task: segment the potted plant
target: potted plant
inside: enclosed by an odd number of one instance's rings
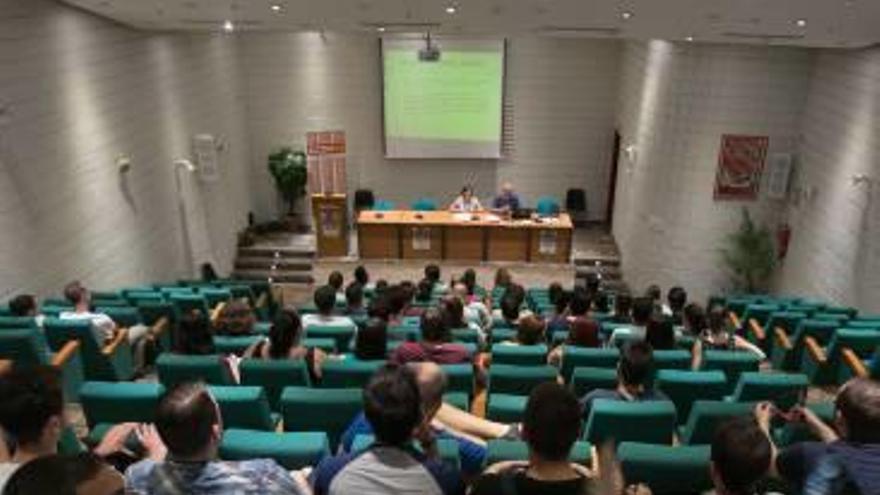
[[[776,264],[776,254],[774,241],[771,233],[765,226],[756,226],[747,209],[743,208],[741,221],[738,230],[728,235],[726,241],[728,246],[722,250],[723,260],[734,277],[734,283],[736,287],[750,293],[765,289]]]
[[[294,150],[288,146],[268,155],[268,167],[275,181],[276,186],[286,205],[285,222],[290,230],[298,230],[301,226],[296,213],[296,206],[300,198],[304,196],[308,178],[306,154],[300,150]]]

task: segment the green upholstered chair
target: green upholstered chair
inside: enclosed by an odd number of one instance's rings
[[[170,353],[162,353],[156,361],[159,382],[168,387],[181,383],[199,381],[214,385],[234,385],[235,381],[227,365],[220,355],[201,355],[195,356]]]
[[[83,363],[80,351],[81,344],[75,340],[66,342],[57,352],[52,352],[40,330],[33,328],[19,329],[0,329],[0,359],[11,360],[15,368],[31,368],[41,366],[50,366],[60,369],[65,399],[73,402],[77,400],[80,387],[84,379]]]
[[[555,381],[557,376],[557,372],[555,368],[549,365],[541,366],[519,366],[498,364],[494,364],[490,367],[489,374],[489,389],[490,393],[496,393],[520,395],[527,396],[533,387],[546,381]]]
[[[787,334],[793,334],[801,321],[807,319],[808,313],[787,311],[779,311],[770,314],[766,322],[762,324],[756,321],[754,323],[748,322],[743,322],[746,327],[746,336],[749,341],[757,345],[768,355],[770,355],[775,341],[775,329],[779,328]]]
[[[546,357],[548,352],[547,345],[502,345],[493,345],[492,352],[492,363],[523,366],[541,366],[547,363]]]
[[[722,400],[729,390],[725,373],[719,370],[708,371],[659,370],[655,382],[655,387],[664,393],[675,404],[677,413],[678,423],[684,423],[689,417],[692,405],[696,400]]]
[[[471,364],[468,363],[464,364],[440,365],[445,374],[447,379],[447,390],[454,392],[464,392],[471,396],[474,392],[474,370]]]
[[[110,425],[126,422],[139,422],[150,423],[154,422],[157,408],[161,396],[164,392],[164,388],[161,384],[144,382],[85,382],[80,390],[80,400],[85,418],[89,428],[94,428],[99,424]]]
[[[268,431],[274,431],[277,424],[280,419],[280,415],[273,415],[265,392],[261,386],[219,386],[213,385],[208,388],[220,407],[224,428],[233,428]]]
[[[786,422],[780,427],[773,431],[774,442],[777,447],[783,447],[802,442],[809,441],[822,441],[803,423]],[[813,413],[829,426],[833,426],[835,411],[835,406],[833,402],[823,402],[821,403],[811,403],[806,405]]]
[[[739,318],[741,326],[735,330],[741,331],[745,330],[752,320],[761,325],[765,325],[773,313],[781,311],[781,307],[775,304],[749,304],[745,309],[740,318]]]
[[[624,442],[618,446],[617,455],[624,478],[628,484],[640,483],[649,486],[655,495],[668,494],[682,495],[701,494],[713,486],[709,471],[710,459],[710,446],[671,446],[632,442]]]
[[[581,397],[590,392],[597,389],[614,389],[617,385],[617,372],[616,368],[606,368],[578,367],[573,372],[570,383],[570,387],[577,397]]]
[[[724,372],[727,378],[727,382],[731,391],[738,381],[740,375],[744,372],[758,371],[760,366],[760,357],[751,352],[739,351],[708,350],[703,353],[703,359],[701,365],[701,370],[706,371],[719,370]]]
[[[264,337],[260,335],[239,335],[235,336],[221,335],[213,337],[216,352],[220,354],[229,354],[242,355],[247,348],[261,340]]]
[[[60,297],[45,297],[42,302],[42,306],[56,306],[60,307],[69,306],[72,304],[66,298]]]
[[[689,445],[711,444],[716,426],[731,418],[752,414],[755,403],[741,403],[725,401],[708,401],[698,400],[693,403],[686,423],[678,429],[680,444]]]
[[[443,401],[446,403],[464,411],[470,411],[470,397],[468,393],[462,392],[446,392],[443,397]]]
[[[65,426],[62,430],[57,446],[58,454],[65,455],[74,455],[86,452],[86,450],[77,437],[73,429],[69,426]]]
[[[856,308],[847,306],[833,306],[829,305],[824,307],[815,317],[819,317],[821,315],[829,315],[836,314],[845,316],[847,319],[851,319],[857,317],[858,311]]]
[[[809,383],[808,376],[801,374],[746,372],[741,375],[735,390],[730,399],[735,402],[751,402],[772,401],[779,409],[786,410],[797,404],[803,403]]]
[[[491,440],[487,443],[486,466],[490,466],[495,463],[507,461],[526,461],[529,459],[528,448],[526,442],[519,440]],[[582,441],[576,441],[569,455],[569,461],[586,466],[591,466],[592,456],[592,451],[591,446],[588,442]]]
[[[314,348],[319,349],[323,351],[328,354],[333,354],[337,352],[336,345],[336,340],[329,338],[306,338],[302,340],[302,346],[309,348]]]
[[[306,387],[310,386],[310,380],[306,360],[274,359],[246,359],[241,361],[239,369],[241,382],[242,385],[259,386],[265,390],[271,408],[275,411],[280,411],[280,399],[283,389],[288,386],[299,386]]]
[[[186,314],[194,311],[198,311],[205,315],[210,315],[210,309],[204,296],[198,294],[183,292],[172,292],[168,294],[168,298],[174,307],[178,315]]]
[[[288,470],[293,470],[316,466],[325,458],[331,455],[329,444],[326,434],[322,432],[311,432],[283,433],[232,428],[224,431],[219,453],[221,459],[233,461],[260,458],[271,458]]]
[[[846,324],[846,328],[851,329],[876,330],[880,330],[880,320],[849,320]]]
[[[61,313],[67,312],[71,312],[75,310],[74,306],[68,305],[64,306],[44,305],[39,309],[44,316],[52,318],[58,318]]]
[[[491,338],[491,342],[495,344],[515,339],[517,331],[514,329],[507,327],[502,327],[494,326],[490,336]]]
[[[398,341],[417,341],[420,337],[420,331],[418,327],[414,326],[407,326],[393,326],[388,328],[387,334],[389,340]]]
[[[507,423],[522,422],[528,397],[523,395],[516,395],[497,393],[488,394],[486,409],[486,417],[491,420],[498,422]]]
[[[597,399],[592,405],[585,429],[585,439],[596,445],[612,439],[617,443],[628,441],[636,441],[671,445],[676,422],[676,412],[674,404],[670,401],[655,401],[633,402],[604,399]]]
[[[811,319],[821,321],[832,321],[837,323],[839,327],[846,326],[849,320],[849,316],[845,314],[841,313],[830,313],[821,312],[815,313],[811,316]]]
[[[853,329],[848,327],[837,330],[827,347],[822,347],[811,337],[805,338],[805,351],[802,356],[800,370],[808,376],[813,385],[826,385],[844,382],[853,376],[851,368],[844,364],[854,359],[861,361],[870,358],[873,352],[880,344],[880,330],[862,329]]]
[[[480,342],[480,335],[479,331],[473,328],[460,328],[451,330],[452,336],[452,340],[455,342],[471,343],[476,344]]]
[[[93,298],[91,302],[92,306],[97,308],[131,307],[130,303],[125,299],[95,299]],[[98,312],[105,312],[99,309]]]
[[[560,211],[560,205],[558,201],[554,198],[548,196],[544,196],[539,198],[536,204],[536,214],[543,216],[550,216],[557,215]]]
[[[141,303],[148,302],[165,302],[165,296],[161,292],[147,291],[136,291],[134,292],[127,292],[125,296],[126,300],[132,305],[137,306]]]
[[[805,342],[807,337],[811,337],[821,346],[827,345],[840,325],[836,320],[821,320],[805,319],[800,322],[795,333],[791,335],[787,334],[779,329],[775,329],[773,337],[775,340],[771,356],[773,367],[778,370],[789,371],[795,371],[801,362]]]
[[[45,336],[50,348],[56,351],[62,349],[67,342],[75,340],[79,341],[85,379],[93,381],[122,381],[130,379],[135,373],[133,364],[132,353],[127,336],[127,331],[119,331],[112,341],[106,344],[97,341],[93,332],[91,322],[84,320],[63,320],[55,318],[46,318],[44,322]]]
[[[8,303],[2,303],[4,304],[0,304],[0,318],[5,317],[12,316],[12,312],[8,305]]]
[[[137,308],[143,323],[151,327],[153,334],[159,336],[159,341],[163,349],[170,350],[174,336],[174,332],[176,327],[177,317],[174,307],[171,303],[161,300],[142,300],[137,302]]]
[[[563,351],[561,366],[561,373],[567,382],[571,381],[572,372],[578,367],[592,367],[616,369],[620,356],[619,350],[615,348],[587,348],[572,346],[566,346]]]
[[[747,307],[752,304],[759,304],[761,300],[753,296],[740,296],[738,297],[728,297],[726,303],[726,308],[728,312],[732,312],[738,317],[744,314]]]
[[[215,308],[218,304],[231,301],[233,297],[231,291],[225,288],[200,288],[198,293],[205,298],[209,308]]]
[[[322,366],[322,377],[319,386],[322,388],[361,388],[365,386],[374,372],[386,363],[383,361],[365,361],[359,360],[349,355],[325,360]]]
[[[411,209],[415,211],[433,211],[437,210],[437,205],[435,201],[431,199],[427,198],[419,198],[411,203]]]
[[[458,469],[460,465],[459,446],[456,440],[449,438],[437,438],[437,450],[441,461],[450,465]],[[351,452],[360,452],[369,448],[375,443],[375,439],[374,435],[368,434],[357,434],[351,443]],[[420,446],[414,442],[413,447],[417,450],[421,450]]]
[[[341,350],[348,349],[351,341],[356,331],[355,325],[311,325],[306,329],[305,336],[309,338],[333,338],[336,342],[336,348]]]
[[[657,350],[653,352],[654,366],[656,370],[671,369],[687,370],[691,368],[692,360],[692,356],[690,351],[682,349],[677,349],[673,350]]]
[[[36,318],[30,317],[3,316],[0,316],[0,330],[5,329],[37,328]]]
[[[352,421],[362,410],[362,389],[358,388],[338,389],[316,389],[304,387],[287,387],[282,391],[281,402],[281,411],[285,431],[311,431],[326,432],[331,446],[334,452],[341,435]]]

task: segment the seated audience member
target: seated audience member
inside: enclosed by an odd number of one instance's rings
[[[461,190],[459,194],[449,206],[449,210],[453,212],[466,212],[464,213],[477,212],[483,210],[483,208],[479,200],[473,195],[473,191],[470,186],[464,186]]]
[[[600,291],[595,294],[593,301],[593,310],[597,313],[602,315],[606,315],[610,312],[609,299],[608,293],[604,291]]]
[[[493,318],[501,318],[508,326],[512,327],[516,326],[520,318],[533,314],[531,311],[523,307],[526,295],[525,290],[520,286],[516,284],[511,284],[501,298],[499,308],[493,311]]]
[[[26,317],[33,318],[38,328],[43,328],[44,315],[40,314],[36,297],[32,295],[25,294],[14,297],[8,304],[11,315],[17,317]]]
[[[242,301],[234,300],[225,304],[219,313],[214,323],[215,331],[217,335],[232,336],[237,336],[252,335],[257,318],[249,304]]]
[[[611,322],[621,324],[628,324],[632,323],[632,315],[631,315],[633,300],[629,293],[618,293],[615,298],[615,310]]]
[[[797,406],[785,416],[789,420],[805,424],[820,441],[796,443],[777,452],[775,467],[780,476],[809,495],[834,495],[856,493],[863,495],[875,495],[880,493],[880,382],[867,378],[855,378],[843,385],[839,390],[835,403],[834,427],[828,426],[809,409]],[[757,406],[755,412],[758,423],[765,433],[769,432],[770,422],[774,413],[779,414],[770,403],[762,403]]]
[[[70,320],[89,320],[96,340],[101,347],[113,340],[120,330],[116,324],[107,314],[91,312],[91,292],[78,281],[74,281],[65,286],[64,293],[65,298],[74,306],[74,311],[65,311],[60,313],[59,318]],[[128,341],[134,350],[135,367],[141,369],[146,363],[146,355],[149,342],[153,340],[150,334],[150,328],[144,325],[135,325],[126,329]]]
[[[772,445],[767,436],[752,417],[741,417],[724,422],[715,431],[711,447],[710,477],[713,483],[716,495],[751,495],[756,493],[755,485],[766,476],[771,466],[773,455]]]
[[[364,293],[363,286],[357,282],[353,282],[347,286],[345,293],[346,303],[345,315],[352,317],[357,317],[366,315],[366,310],[364,306]]]
[[[654,312],[655,306],[652,300],[647,297],[636,298],[633,302],[632,315],[632,323],[628,326],[615,329],[608,341],[613,345],[617,345],[622,340],[642,340],[646,337],[647,326]]]
[[[451,330],[467,328],[480,329],[477,324],[470,325],[465,316],[465,308],[462,299],[454,293],[452,295],[444,296],[440,301],[439,306],[445,319],[445,325]]]
[[[460,282],[453,285],[453,295],[462,301],[464,319],[468,324],[472,323],[478,327],[483,335],[491,328],[492,320],[488,309],[485,304],[477,298],[470,297],[468,293],[469,290],[464,283]]]
[[[31,461],[16,471],[8,481],[3,491],[3,495],[30,495],[41,494],[64,495],[118,495],[124,493],[125,479],[120,473],[92,453],[82,453],[74,455],[47,455]]]
[[[512,185],[508,182],[504,182],[500,192],[493,200],[492,206],[494,210],[503,211],[514,211],[520,209],[521,203],[519,196],[514,191]]]
[[[554,312],[546,318],[547,326],[550,332],[561,330],[568,330],[569,326],[570,307],[570,303],[572,299],[572,294],[563,290],[554,297],[552,301],[554,308]]]
[[[314,493],[320,495],[378,494],[382,493],[409,494],[423,493],[455,495],[463,494],[465,489],[460,473],[450,466],[440,461],[435,436],[429,424],[436,409],[426,410],[415,373],[408,367],[388,366],[376,371],[364,390],[364,416],[377,442],[362,452],[344,454],[323,460],[315,469],[311,476]],[[420,444],[422,453],[413,448],[413,440]]]
[[[707,327],[706,314],[702,307],[697,303],[691,303],[686,305],[683,311],[683,334],[691,336],[699,336]]]
[[[433,293],[433,282],[426,278],[422,278],[416,286],[416,290],[414,296],[416,301],[423,305],[428,304],[432,301]]]
[[[543,344],[546,342],[546,326],[544,321],[533,315],[529,315],[520,319],[516,327],[516,333],[513,341],[509,341],[501,342],[502,345],[523,345],[525,346]]]
[[[595,493],[596,487],[589,470],[568,461],[571,449],[581,433],[582,421],[582,412],[576,397],[565,386],[550,382],[539,385],[532,390],[526,406],[522,428],[522,435],[528,446],[529,461],[504,462],[488,467],[485,472],[475,483],[470,495],[494,495],[512,493],[523,495],[577,495]]]
[[[479,301],[482,295],[483,297],[482,288],[478,294],[477,278],[475,270],[469,268],[465,270],[461,277],[460,282],[465,285],[467,290],[468,302]]]
[[[308,348],[302,345],[303,329],[299,315],[293,309],[284,309],[277,314],[270,328],[269,335],[250,346],[244,353],[244,358],[269,359],[275,360],[282,359],[304,359],[307,364],[310,376],[314,382],[320,381],[322,375],[321,367],[327,355],[321,349],[313,348]]]
[[[353,354],[357,359],[366,361],[375,360],[385,360],[387,353],[387,322],[381,318],[371,317],[359,329],[355,336],[355,342]]]
[[[588,273],[586,277],[585,286],[586,291],[590,299],[593,299],[597,295],[600,290],[601,281],[597,273]]]
[[[207,262],[202,264],[200,268],[201,276],[201,280],[205,282],[213,282],[219,279],[218,275],[215,269],[211,263]]]
[[[766,358],[765,354],[760,348],[749,342],[745,339],[728,331],[726,327],[726,321],[724,310],[719,307],[715,307],[709,314],[707,323],[709,327],[700,333],[692,349],[692,369],[699,369],[702,362],[703,352],[706,350],[736,350],[750,352],[759,356],[762,360]]]
[[[317,314],[308,314],[303,316],[301,320],[303,326],[307,331],[309,327],[316,326],[354,326],[353,320],[346,316],[335,316],[334,311],[336,300],[336,291],[332,286],[326,285],[317,289],[314,294],[313,300],[317,310]]]
[[[663,305],[661,300],[662,296],[662,291],[659,286],[655,284],[650,284],[645,291],[644,297],[650,299],[654,308],[658,312],[664,313],[663,310]]]
[[[633,341],[625,344],[621,350],[621,354],[617,369],[617,386],[615,390],[603,389],[592,390],[581,399],[584,409],[584,418],[588,418],[593,402],[598,399],[610,399],[635,402],[661,400],[667,400],[666,396],[661,391],[654,389],[652,385],[654,373],[653,350],[649,344],[643,341]]]
[[[344,282],[344,278],[341,272],[337,271],[332,271],[328,276],[328,280],[327,285],[334,288],[336,301],[340,305],[345,303]]]
[[[379,318],[383,320],[387,323],[390,319],[391,313],[390,305],[387,294],[380,295],[374,296],[367,307],[367,316],[370,318]]]
[[[667,303],[663,308],[663,313],[671,316],[674,324],[679,325],[683,325],[683,311],[687,302],[687,292],[681,287],[676,286],[669,289],[667,296]]]
[[[212,328],[207,318],[199,310],[194,310],[184,315],[180,320],[173,347],[173,352],[180,354],[191,355],[209,355],[217,353],[214,341]]]
[[[472,358],[468,349],[460,344],[450,343],[451,337],[450,329],[446,327],[443,312],[436,308],[428,308],[422,316],[420,321],[421,341],[417,342],[405,342],[396,348],[390,359],[391,363],[402,364],[413,362],[431,361],[440,364],[457,364],[471,362]]]
[[[498,289],[502,289],[506,290],[509,286],[513,284],[513,280],[512,276],[510,272],[507,268],[501,267],[496,270],[494,278],[494,288]]]
[[[291,475],[274,461],[269,459],[259,459],[233,462],[217,460],[223,431],[222,420],[219,407],[205,385],[196,383],[185,383],[176,386],[164,393],[160,400],[156,413],[156,427],[161,440],[167,448],[168,455],[165,461],[145,460],[130,466],[126,472],[126,491],[154,495],[170,495],[196,493],[205,494],[233,493],[240,494],[299,494],[304,492]]]
[[[410,283],[400,283],[402,284],[393,285],[388,288],[383,296],[387,298],[389,306],[389,326],[395,326],[402,325],[405,317],[419,316],[423,313],[425,304],[422,304],[417,306],[413,305],[413,301],[414,289]],[[431,296],[427,300],[432,301]]]
[[[358,283],[366,290],[370,288],[370,278],[369,274],[367,270],[363,265],[358,265],[353,272],[353,276],[356,282]]]
[[[378,297],[382,295],[386,291],[390,284],[384,279],[380,279],[375,282],[374,287],[374,296]]]
[[[591,307],[591,302],[589,293],[584,288],[575,288],[571,295],[571,299],[569,305],[569,319],[570,321],[577,318],[587,318]]]
[[[676,342],[675,329],[672,321],[670,317],[665,317],[660,315],[656,315],[649,320],[646,329],[645,341],[651,345],[654,350],[672,350],[676,349]]]
[[[576,318],[571,324],[564,345],[560,345],[553,349],[548,355],[547,363],[552,365],[559,366],[563,359],[566,346],[595,348],[600,346],[599,335],[599,325],[596,321],[584,318]]]
[[[432,291],[436,294],[445,294],[450,289],[447,285],[441,281],[441,275],[440,266],[433,264],[425,265],[424,272],[424,278],[432,283]]]

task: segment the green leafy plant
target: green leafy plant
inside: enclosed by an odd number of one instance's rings
[[[743,208],[743,214],[738,230],[728,235],[726,239],[727,247],[722,250],[723,259],[727,267],[734,276],[736,286],[751,293],[766,287],[768,280],[776,265],[776,254],[774,240],[769,230],[764,226],[757,226],[752,219],[747,209]]]
[[[306,154],[300,150],[295,151],[287,146],[269,155],[268,160],[268,166],[277,187],[287,205],[287,214],[293,216],[297,200],[305,195],[305,190],[308,178],[306,163]]]

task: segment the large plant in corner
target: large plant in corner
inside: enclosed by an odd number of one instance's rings
[[[300,150],[294,150],[288,146],[270,154],[268,158],[268,168],[274,179],[275,184],[287,207],[286,213],[287,221],[295,224],[297,201],[305,195],[307,181],[308,179],[306,154]]]
[[[734,284],[737,288],[751,293],[765,289],[776,265],[776,252],[773,236],[766,227],[756,225],[746,208],[743,208],[741,221],[738,230],[728,235],[726,239],[727,246],[722,250],[723,259],[734,278]]]

